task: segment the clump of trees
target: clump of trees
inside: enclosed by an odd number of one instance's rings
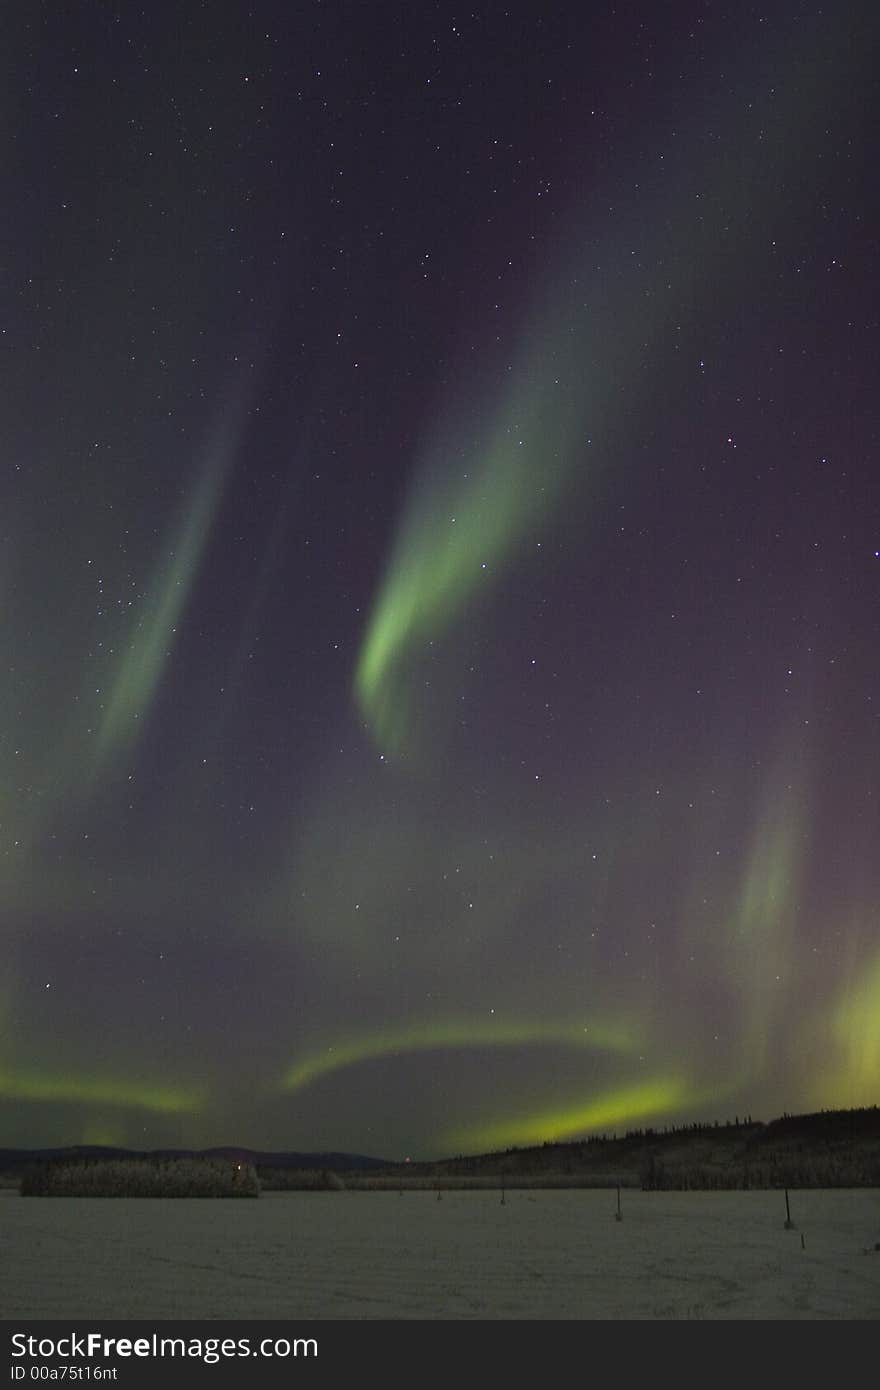
[[[155,1197],[258,1197],[260,1185],[254,1164],[234,1160],[201,1158],[180,1158],[160,1160],[145,1158],[141,1159],[85,1160],[48,1162],[32,1165],[22,1176],[20,1191],[22,1196]]]
[[[778,1155],[770,1153],[755,1161],[735,1161],[726,1165],[708,1163],[664,1162],[651,1154],[641,1173],[641,1184],[644,1191],[695,1190],[738,1190],[798,1188],[849,1188],[880,1186],[880,1157],[860,1155]]]

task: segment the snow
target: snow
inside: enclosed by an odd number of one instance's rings
[[[257,1200],[20,1198],[15,1192],[0,1193],[0,1318],[55,1319],[406,1319],[767,1319],[878,1318],[880,1306],[880,1190],[791,1191],[793,1230],[786,1230],[783,1193],[622,1193],[623,1221],[614,1221],[614,1191],[508,1191],[504,1205],[496,1191],[416,1192],[265,1193]]]

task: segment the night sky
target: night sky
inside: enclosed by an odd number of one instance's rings
[[[0,317],[0,588],[4,633],[0,695],[0,1143],[257,1146],[427,1157],[685,1121],[880,1102],[880,536],[876,6],[814,3],[364,3],[360,2],[14,5],[7,15],[0,89],[4,153]]]

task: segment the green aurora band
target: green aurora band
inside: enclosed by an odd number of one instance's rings
[[[444,1140],[447,1150],[461,1152],[492,1151],[517,1146],[526,1146],[565,1140],[579,1135],[667,1115],[699,1098],[685,1079],[681,1077],[663,1076],[619,1087],[585,1102],[581,1101],[565,1108],[491,1121],[476,1127],[451,1133]]]
[[[601,204],[607,235],[602,267],[596,264],[595,209],[581,216],[580,230],[571,220],[568,247],[556,253],[524,323],[490,422],[465,432],[449,403],[421,455],[397,536],[365,630],[352,682],[355,702],[380,752],[409,756],[416,750],[418,657],[463,614],[469,602],[489,588],[528,537],[552,518],[577,477],[594,485],[601,448],[587,454],[585,445],[609,424],[621,427],[609,406],[620,397],[620,382],[635,384],[644,366],[645,350],[671,344],[683,320],[699,319],[709,286],[735,303],[738,281],[750,273],[746,254],[732,267],[727,249],[735,243],[745,252],[758,249],[751,205],[759,198],[764,212],[757,228],[767,229],[788,177],[805,176],[804,164],[822,155],[814,116],[826,94],[816,88],[813,37],[806,23],[785,36],[775,62],[788,79],[748,105],[748,118],[765,150],[762,160],[740,165],[717,158],[724,139],[708,150],[692,135],[690,176],[674,189],[658,189],[652,229],[656,262],[669,278],[659,291],[653,286],[623,302],[614,292],[615,258],[623,246],[642,246],[645,228]],[[745,135],[741,93],[721,117],[736,149]],[[649,187],[657,187],[655,174],[648,166],[638,171]],[[843,72],[851,57],[842,48],[837,58]],[[767,125],[775,131],[774,141],[763,141]],[[629,391],[627,411],[641,398]]]
[[[415,717],[412,701],[410,662],[414,650],[424,647],[448,628],[474,594],[486,588],[525,538],[551,514],[569,480],[587,414],[582,383],[570,379],[580,353],[572,351],[572,335],[578,331],[561,308],[553,307],[524,336],[530,348],[512,370],[497,417],[478,443],[458,443],[449,425],[442,428],[443,437],[427,454],[367,627],[354,677],[356,701],[380,748],[396,754],[408,750]]]
[[[285,1075],[284,1089],[298,1090],[324,1075],[368,1061],[431,1050],[550,1045],[597,1049],[624,1054],[635,1052],[643,1042],[637,1028],[604,1023],[553,1024],[540,1022],[505,1022],[494,1019],[444,1021],[412,1025],[358,1038],[342,1038],[295,1063]]]
[[[138,616],[130,644],[118,663],[97,735],[96,766],[100,770],[111,756],[136,740],[160,683],[175,640],[176,627],[187,602],[203,556],[223,492],[233,450],[228,449],[209,460],[203,468],[168,549],[168,557],[157,562],[144,609]]]
[[[0,1070],[0,1096],[6,1099],[40,1102],[91,1103],[163,1113],[191,1113],[201,1108],[204,1098],[200,1091],[140,1082],[130,1082],[115,1078],[88,1078],[59,1075],[44,1075],[32,1072]]]

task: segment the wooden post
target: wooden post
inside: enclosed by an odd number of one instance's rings
[[[618,1183],[617,1188],[617,1209],[615,1213],[615,1221],[620,1222],[622,1221],[621,1201],[621,1195],[620,1186]]]
[[[784,1229],[789,1230],[794,1230],[795,1227],[790,1214],[789,1193],[787,1188],[785,1189],[786,1219],[784,1225]]]

